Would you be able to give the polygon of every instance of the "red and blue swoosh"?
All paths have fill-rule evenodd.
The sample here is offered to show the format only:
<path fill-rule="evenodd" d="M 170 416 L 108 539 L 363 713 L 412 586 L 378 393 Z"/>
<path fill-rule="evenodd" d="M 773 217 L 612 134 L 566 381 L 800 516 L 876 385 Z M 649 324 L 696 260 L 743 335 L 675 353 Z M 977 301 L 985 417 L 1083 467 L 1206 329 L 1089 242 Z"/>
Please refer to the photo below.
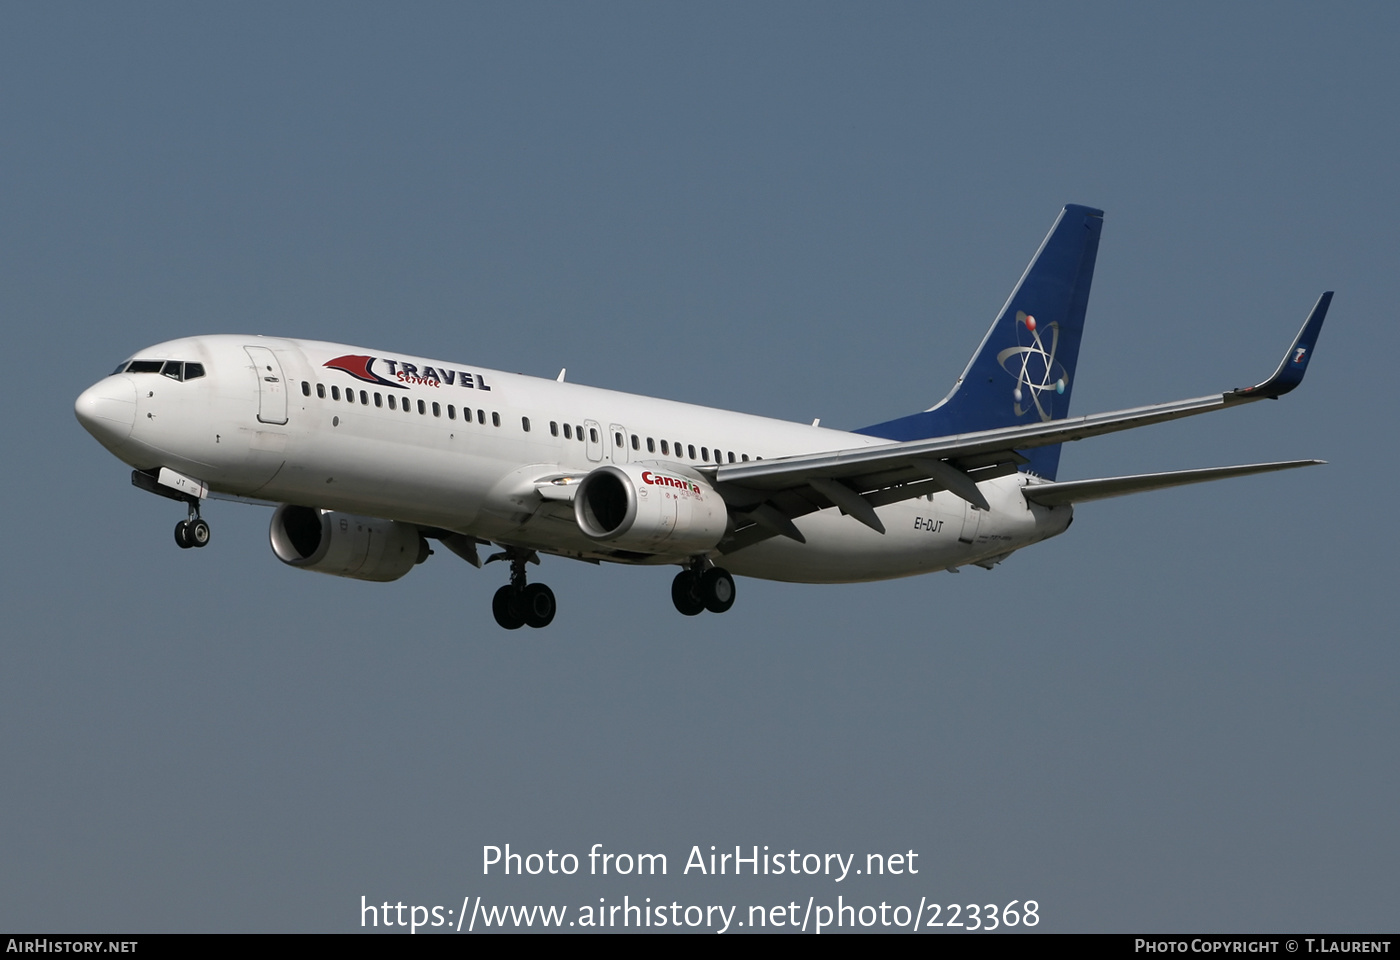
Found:
<path fill-rule="evenodd" d="M 404 389 L 408 389 L 405 385 L 388 380 L 373 372 L 372 366 L 376 358 L 371 356 L 359 355 L 345 355 L 326 362 L 323 366 L 345 372 L 355 378 L 364 382 Z"/>

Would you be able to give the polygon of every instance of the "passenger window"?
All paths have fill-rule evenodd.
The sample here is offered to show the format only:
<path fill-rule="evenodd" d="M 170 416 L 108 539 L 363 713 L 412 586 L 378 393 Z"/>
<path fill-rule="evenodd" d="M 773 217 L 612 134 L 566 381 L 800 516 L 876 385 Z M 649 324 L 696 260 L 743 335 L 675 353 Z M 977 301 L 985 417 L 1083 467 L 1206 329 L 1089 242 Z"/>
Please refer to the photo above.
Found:
<path fill-rule="evenodd" d="M 332 399 L 338 401 L 341 399 L 340 392 L 340 387 L 333 385 L 331 389 Z"/>
<path fill-rule="evenodd" d="M 318 383 L 316 386 L 316 392 L 319 399 L 326 399 L 326 391 L 324 383 Z"/>
<path fill-rule="evenodd" d="M 709 452 L 707 447 L 701 446 L 702 459 L 707 462 L 709 461 Z"/>
<path fill-rule="evenodd" d="M 390 394 L 387 399 L 388 399 L 388 406 L 390 410 L 396 410 L 397 406 L 396 395 Z"/>
<path fill-rule="evenodd" d="M 416 402 L 418 413 L 421 415 L 426 415 L 426 405 L 424 400 L 420 399 Z"/>
<path fill-rule="evenodd" d="M 735 463 L 736 459 L 735 455 L 733 451 L 727 451 L 727 458 L 729 463 Z"/>
<path fill-rule="evenodd" d="M 578 441 L 583 442 L 584 440 L 584 433 L 582 425 L 577 425 L 575 428 L 576 437 Z"/>
<path fill-rule="evenodd" d="M 689 459 L 696 459 L 696 451 L 694 445 L 688 445 L 688 451 Z"/>
<path fill-rule="evenodd" d="M 565 439 L 572 439 L 573 437 L 571 425 L 565 423 L 563 426 L 563 431 Z"/>
<path fill-rule="evenodd" d="M 615 432 L 614 439 L 615 448 L 624 448 L 623 435 L 619 432 Z"/>
<path fill-rule="evenodd" d="M 559 435 L 559 426 L 557 421 L 550 421 L 550 428 L 551 436 L 558 437 Z"/>
<path fill-rule="evenodd" d="M 668 442 L 664 438 L 660 442 L 660 450 L 663 455 L 669 455 L 669 447 Z"/>
<path fill-rule="evenodd" d="M 302 381 L 301 386 L 303 395 L 309 397 L 311 394 L 310 384 L 306 381 Z"/>
<path fill-rule="evenodd" d="M 647 441 L 647 449 L 649 453 L 654 453 L 656 448 L 654 439 L 648 436 Z"/>
<path fill-rule="evenodd" d="M 383 395 L 377 392 L 374 395 L 374 400 L 376 408 L 383 408 Z"/>
<path fill-rule="evenodd" d="M 530 421 L 528 417 L 522 417 L 522 427 L 524 432 L 530 432 Z"/>
<path fill-rule="evenodd" d="M 599 437 L 596 428 L 589 427 L 589 438 L 591 442 L 595 443 L 599 442 Z"/>
<path fill-rule="evenodd" d="M 456 420 L 456 415 L 455 406 L 450 403 L 447 407 L 448 416 L 449 420 Z"/>
<path fill-rule="evenodd" d="M 359 395 L 360 397 L 360 403 L 363 405 L 369 405 L 369 400 L 367 391 L 361 390 Z"/>
<path fill-rule="evenodd" d="M 481 409 L 477 410 L 478 423 L 484 425 L 486 421 L 485 411 Z"/>
<path fill-rule="evenodd" d="M 631 435 L 630 439 L 631 443 L 632 450 L 640 450 L 639 439 L 637 435 Z"/>
<path fill-rule="evenodd" d="M 347 389 L 345 392 L 345 398 L 346 402 L 353 404 L 355 401 L 355 391 L 352 389 Z"/>
<path fill-rule="evenodd" d="M 433 416 L 439 418 L 441 417 L 441 407 L 439 402 L 433 401 L 432 406 Z"/>
<path fill-rule="evenodd" d="M 749 461 L 749 457 L 747 454 L 743 454 L 742 457 L 742 461 L 745 462 Z"/>
<path fill-rule="evenodd" d="M 501 425 L 500 417 L 498 412 L 493 411 L 491 416 L 493 426 L 498 427 Z"/>

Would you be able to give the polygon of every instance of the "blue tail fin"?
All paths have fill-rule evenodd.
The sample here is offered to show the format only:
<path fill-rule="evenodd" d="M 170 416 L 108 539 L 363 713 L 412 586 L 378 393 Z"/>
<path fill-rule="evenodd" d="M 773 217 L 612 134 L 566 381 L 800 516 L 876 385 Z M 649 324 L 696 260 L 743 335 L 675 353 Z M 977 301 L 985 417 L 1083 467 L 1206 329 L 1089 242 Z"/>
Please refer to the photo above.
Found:
<path fill-rule="evenodd" d="M 1066 205 L 952 391 L 932 409 L 860 429 L 855 432 L 900 441 L 921 439 L 1062 418 L 1067 415 L 1102 225 L 1103 211 L 1077 205 Z M 1029 470 L 1050 480 L 1056 477 L 1060 448 L 1056 445 L 1028 450 Z"/>

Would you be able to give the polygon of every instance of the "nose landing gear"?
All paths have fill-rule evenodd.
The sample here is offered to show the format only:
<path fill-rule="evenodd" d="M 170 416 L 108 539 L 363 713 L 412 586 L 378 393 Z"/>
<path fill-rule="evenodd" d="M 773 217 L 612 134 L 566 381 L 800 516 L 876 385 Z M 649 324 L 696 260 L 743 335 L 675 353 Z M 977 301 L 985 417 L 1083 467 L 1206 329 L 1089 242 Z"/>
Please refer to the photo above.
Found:
<path fill-rule="evenodd" d="M 699 562 L 682 571 L 674 578 L 672 586 L 672 599 L 677 611 L 686 616 L 694 616 L 706 610 L 715 613 L 724 613 L 732 607 L 735 599 L 735 585 L 732 575 L 722 568 L 712 565 L 705 569 Z"/>
<path fill-rule="evenodd" d="M 509 548 L 487 558 L 487 563 L 497 560 L 509 560 L 511 568 L 510 583 L 500 588 L 492 598 L 492 613 L 499 625 L 509 631 L 525 626 L 542 628 L 552 623 L 557 607 L 553 591 L 543 583 L 526 584 L 525 566 L 527 562 L 540 563 L 536 551 Z"/>
<path fill-rule="evenodd" d="M 185 549 L 207 546 L 211 536 L 209 524 L 200 517 L 201 496 L 207 493 L 207 487 L 201 482 L 174 472 L 166 468 L 161 468 L 160 472 L 137 470 L 132 471 L 132 484 L 137 487 L 153 494 L 185 503 L 188 510 L 188 519 L 177 523 L 174 530 L 175 541 L 180 548 Z M 170 475 L 171 480 L 162 483 L 161 477 Z"/>
<path fill-rule="evenodd" d="M 175 526 L 174 534 L 176 543 L 183 549 L 204 547 L 209 543 L 211 532 L 209 524 L 199 516 L 198 502 L 190 503 L 190 516 L 188 520 L 181 521 Z"/>

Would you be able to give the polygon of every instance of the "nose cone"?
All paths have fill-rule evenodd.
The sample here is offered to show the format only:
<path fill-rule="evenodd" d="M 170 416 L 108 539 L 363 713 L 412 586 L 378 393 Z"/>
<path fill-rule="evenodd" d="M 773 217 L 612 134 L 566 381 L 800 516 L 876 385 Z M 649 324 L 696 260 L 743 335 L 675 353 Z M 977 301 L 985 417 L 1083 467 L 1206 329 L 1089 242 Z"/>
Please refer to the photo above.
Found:
<path fill-rule="evenodd" d="M 131 379 L 124 376 L 111 376 L 100 381 L 82 393 L 75 402 L 75 415 L 84 428 L 106 447 L 114 452 L 130 437 L 136 418 L 136 388 Z"/>

